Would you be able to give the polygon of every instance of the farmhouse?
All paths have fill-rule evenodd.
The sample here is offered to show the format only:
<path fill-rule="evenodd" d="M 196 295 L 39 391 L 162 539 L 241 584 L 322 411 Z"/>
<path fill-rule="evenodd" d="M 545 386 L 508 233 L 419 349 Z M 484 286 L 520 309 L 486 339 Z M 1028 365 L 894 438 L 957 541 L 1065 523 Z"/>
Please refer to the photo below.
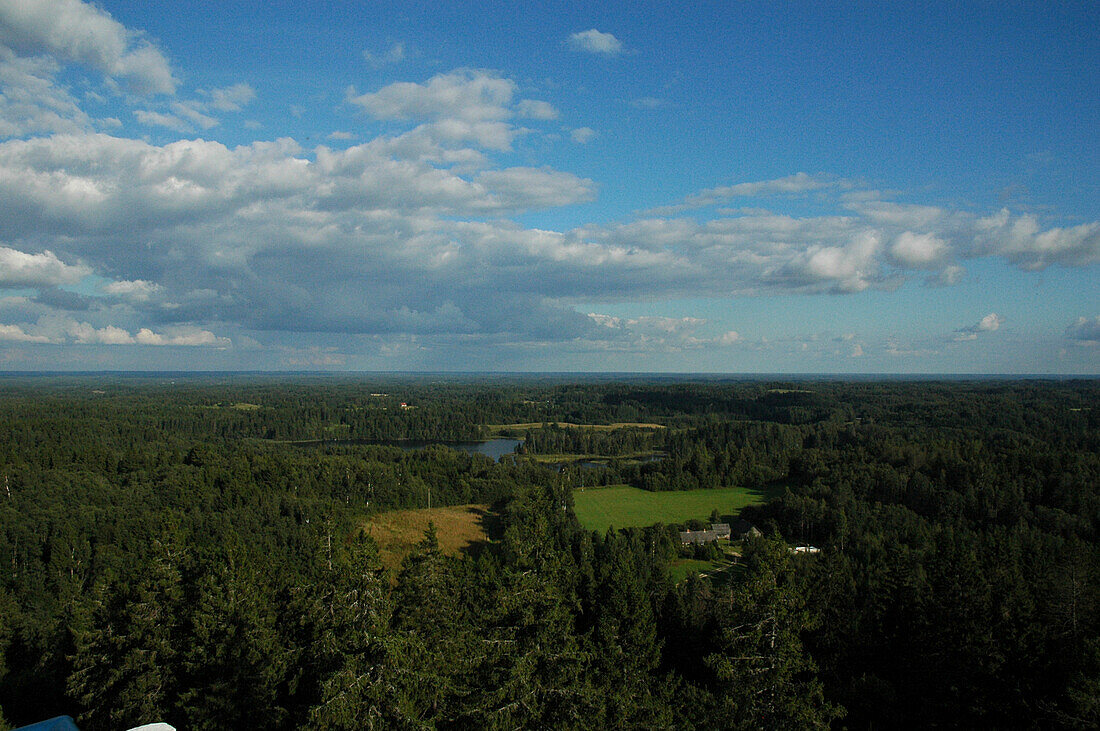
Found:
<path fill-rule="evenodd" d="M 760 531 L 748 521 L 739 518 L 732 526 L 727 523 L 713 523 L 709 530 L 687 531 L 680 531 L 681 545 L 702 544 L 720 539 L 730 540 L 734 538 L 746 538 L 750 536 L 758 536 L 762 535 Z"/>
<path fill-rule="evenodd" d="M 712 530 L 689 531 L 680 531 L 680 537 L 682 545 L 703 544 L 718 540 L 718 535 L 716 531 Z"/>

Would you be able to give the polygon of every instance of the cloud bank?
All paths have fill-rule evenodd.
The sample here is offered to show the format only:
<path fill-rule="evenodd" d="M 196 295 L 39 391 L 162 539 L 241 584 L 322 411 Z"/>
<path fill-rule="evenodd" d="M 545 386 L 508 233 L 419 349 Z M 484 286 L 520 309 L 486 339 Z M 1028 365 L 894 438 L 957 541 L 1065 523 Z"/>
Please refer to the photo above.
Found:
<path fill-rule="evenodd" d="M 1023 271 L 1088 267 L 1100 262 L 1100 221 L 1058 225 L 1030 213 L 924 205 L 831 175 L 799 172 L 767 180 L 733 180 L 689 193 L 636 215 L 554 229 L 530 223 L 547 210 L 575 207 L 577 221 L 600 193 L 595 181 L 542 163 L 537 146 L 589 144 L 598 134 L 496 70 L 464 68 L 343 94 L 343 110 L 353 110 L 363 129 L 331 132 L 329 139 L 360 144 L 306 146 L 290 137 L 231 146 L 201 137 L 256 100 L 256 90 L 245 81 L 184 96 L 166 55 L 140 33 L 125 28 L 102 9 L 74 0 L 0 1 L 0 288 L 0 340 L 29 344 L 231 347 L 255 334 L 388 338 L 385 347 L 569 343 L 584 349 L 629 352 L 749 347 L 738 331 L 694 317 L 617 317 L 601 313 L 620 303 L 806 294 L 846 296 L 898 289 L 911 279 L 942 288 L 964 281 L 968 262 L 995 257 Z M 185 137 L 162 143 L 116 134 L 112 120 L 94 118 L 59 80 L 74 64 L 103 76 L 103 93 L 127 94 L 135 120 L 151 128 L 175 130 Z M 592 28 L 568 37 L 570 49 L 611 56 L 625 52 L 619 38 Z M 1005 320 L 992 313 L 952 334 L 955 340 L 975 340 L 998 329 Z M 1082 318 L 1065 329 L 1065 338 L 1085 345 L 1097 343 L 1098 321 Z M 367 64 L 391 64 L 406 57 L 397 43 L 383 53 L 362 55 Z M 859 358 L 872 350 L 865 342 L 844 342 L 844 353 Z M 288 358 L 335 357 L 306 349 Z M 652 109 L 662 102 L 649 97 L 634 103 Z"/>

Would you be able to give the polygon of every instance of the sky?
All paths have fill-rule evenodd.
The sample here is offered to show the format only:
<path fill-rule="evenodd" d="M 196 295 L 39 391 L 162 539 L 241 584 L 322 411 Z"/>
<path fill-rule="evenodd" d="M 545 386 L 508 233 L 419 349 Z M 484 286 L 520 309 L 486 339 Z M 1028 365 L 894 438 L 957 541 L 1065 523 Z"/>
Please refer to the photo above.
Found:
<path fill-rule="evenodd" d="M 0 0 L 0 371 L 146 370 L 1100 374 L 1100 2 L 796 3 L 754 1 L 685 3 L 325 2 Z"/>

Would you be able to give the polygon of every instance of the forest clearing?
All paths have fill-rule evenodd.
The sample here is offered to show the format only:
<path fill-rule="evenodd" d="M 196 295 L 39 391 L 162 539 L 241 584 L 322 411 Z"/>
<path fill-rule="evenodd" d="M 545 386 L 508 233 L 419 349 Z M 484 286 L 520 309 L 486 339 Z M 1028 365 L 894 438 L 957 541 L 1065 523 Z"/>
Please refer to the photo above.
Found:
<path fill-rule="evenodd" d="M 720 515 L 735 515 L 742 507 L 763 502 L 774 496 L 775 489 L 737 487 L 658 492 L 652 492 L 624 485 L 600 488 L 579 488 L 573 491 L 574 511 L 584 529 L 604 532 L 610 527 L 620 528 L 648 526 L 657 523 L 680 523 L 693 519 L 705 519 L 716 509 Z"/>
<path fill-rule="evenodd" d="M 440 548 L 445 555 L 454 555 L 475 544 L 489 542 L 486 526 L 492 518 L 488 505 L 470 504 L 444 507 L 389 511 L 376 514 L 366 520 L 362 528 L 377 542 L 382 565 L 389 570 L 395 570 L 399 568 L 403 559 L 424 537 L 430 523 L 434 523 Z"/>

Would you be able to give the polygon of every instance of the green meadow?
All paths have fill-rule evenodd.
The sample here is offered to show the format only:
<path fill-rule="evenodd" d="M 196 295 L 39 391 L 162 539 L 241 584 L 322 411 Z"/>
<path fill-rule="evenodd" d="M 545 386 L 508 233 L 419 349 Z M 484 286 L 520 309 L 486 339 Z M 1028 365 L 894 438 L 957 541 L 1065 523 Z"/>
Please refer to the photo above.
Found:
<path fill-rule="evenodd" d="M 586 529 L 604 532 L 609 527 L 619 528 L 647 526 L 656 523 L 681 523 L 694 518 L 706 520 L 715 509 L 722 516 L 735 515 L 744 506 L 765 501 L 781 493 L 782 487 L 749 488 L 739 487 L 677 491 L 651 492 L 627 486 L 610 486 L 610 487 L 575 489 L 573 493 L 575 514 Z"/>

